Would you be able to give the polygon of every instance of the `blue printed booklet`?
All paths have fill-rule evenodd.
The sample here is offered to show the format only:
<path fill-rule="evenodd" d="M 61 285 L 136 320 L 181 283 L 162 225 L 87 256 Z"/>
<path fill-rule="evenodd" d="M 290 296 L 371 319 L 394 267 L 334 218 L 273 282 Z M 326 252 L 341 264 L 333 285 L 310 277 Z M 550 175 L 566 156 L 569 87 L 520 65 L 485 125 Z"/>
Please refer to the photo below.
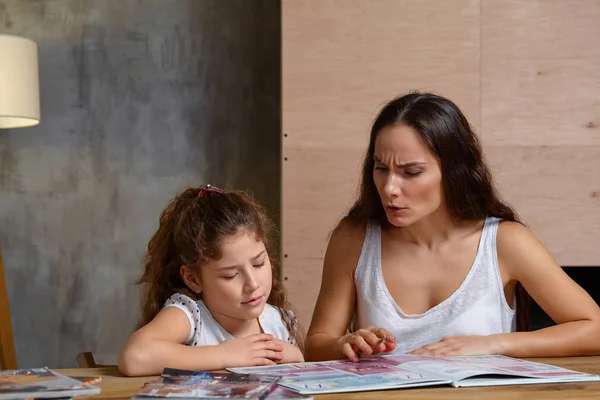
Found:
<path fill-rule="evenodd" d="M 234 399 L 253 399 L 262 400 L 267 398 L 277 387 L 277 383 L 281 378 L 267 375 L 254 376 L 246 374 L 241 375 L 226 373 L 192 371 L 170 368 L 165 368 L 159 378 L 146 384 L 132 399 L 168 398 L 179 399 L 217 399 L 221 398 Z"/>
<path fill-rule="evenodd" d="M 383 390 L 442 385 L 458 387 L 512 385 L 590 381 L 600 381 L 600 376 L 579 372 L 545 364 L 502 356 L 423 356 L 390 354 L 365 358 L 356 363 L 346 360 L 323 362 L 310 362 L 261 367 L 231 368 L 227 370 L 239 374 L 280 376 L 281 380 L 278 384 L 302 394 L 317 394 Z"/>

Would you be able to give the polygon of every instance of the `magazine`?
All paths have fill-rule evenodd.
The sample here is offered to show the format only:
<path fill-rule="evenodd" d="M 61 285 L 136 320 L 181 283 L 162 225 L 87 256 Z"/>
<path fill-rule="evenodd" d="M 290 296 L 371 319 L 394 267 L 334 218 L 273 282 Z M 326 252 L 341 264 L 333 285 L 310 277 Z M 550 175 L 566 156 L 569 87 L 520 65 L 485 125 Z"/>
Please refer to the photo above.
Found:
<path fill-rule="evenodd" d="M 502 356 L 437 356 L 389 355 L 378 356 L 365 358 L 356 363 L 346 360 L 322 362 L 309 362 L 262 367 L 230 368 L 229 371 L 240 374 L 261 374 L 276 375 L 282 378 L 278 384 L 303 394 L 317 394 L 394 389 L 442 385 L 458 387 L 512 385 L 590 381 L 600 381 L 600 376 L 578 372 L 550 365 Z"/>
<path fill-rule="evenodd" d="M 80 396 L 92 396 L 100 393 L 100 388 L 86 384 L 78 380 L 60 374 L 48 368 L 37 368 L 35 369 L 0 370 L 0 399 L 29 398 L 60 398 Z"/>
<path fill-rule="evenodd" d="M 167 398 L 185 398 L 218 399 L 222 398 L 233 399 L 264 399 L 277 388 L 277 382 L 281 379 L 276 376 L 270 376 L 263 374 L 256 376 L 246 374 L 241 375 L 226 373 L 192 371 L 169 368 L 165 368 L 159 379 L 147 383 L 132 399 Z"/>

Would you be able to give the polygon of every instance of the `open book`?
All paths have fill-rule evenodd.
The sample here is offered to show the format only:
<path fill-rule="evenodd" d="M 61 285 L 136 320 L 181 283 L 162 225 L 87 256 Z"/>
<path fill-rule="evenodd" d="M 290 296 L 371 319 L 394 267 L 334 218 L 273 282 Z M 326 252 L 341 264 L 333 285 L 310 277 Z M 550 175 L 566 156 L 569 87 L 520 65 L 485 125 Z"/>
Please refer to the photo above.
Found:
<path fill-rule="evenodd" d="M 229 372 L 242 373 L 277 375 L 282 378 L 278 384 L 303 394 L 317 394 L 380 390 L 442 385 L 450 385 L 455 387 L 507 385 L 586 381 L 600 381 L 600 376 L 573 371 L 550 365 L 502 356 L 452 356 L 446 357 L 403 355 L 383 355 L 361 359 L 357 364 L 349 361 L 310 362 L 262 367 L 230 368 Z"/>
<path fill-rule="evenodd" d="M 0 370 L 0 399 L 31 398 L 68 398 L 78 396 L 91 396 L 100 393 L 100 388 L 86 384 L 77 379 L 70 378 L 47 368 L 38 368 L 34 369 L 6 370 Z"/>

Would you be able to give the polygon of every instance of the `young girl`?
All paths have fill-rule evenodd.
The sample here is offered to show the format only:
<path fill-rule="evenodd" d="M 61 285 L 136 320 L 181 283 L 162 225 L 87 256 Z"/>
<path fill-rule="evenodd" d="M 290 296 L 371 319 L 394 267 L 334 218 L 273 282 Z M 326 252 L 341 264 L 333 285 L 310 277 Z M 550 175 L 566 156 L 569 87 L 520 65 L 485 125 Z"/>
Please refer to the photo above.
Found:
<path fill-rule="evenodd" d="M 224 191 L 211 185 L 204 185 L 199 188 L 190 188 L 177 195 L 160 216 L 158 230 L 150 240 L 144 260 L 144 273 L 138 281 L 143 287 L 139 328 L 126 343 L 119 357 L 118 366 L 122 373 L 129 376 L 157 375 L 166 367 L 194 370 L 216 370 L 231 367 L 254 366 L 303 361 L 301 336 L 298 323 L 291 310 L 282 285 L 274 276 L 269 249 L 272 226 L 262 207 L 244 194 Z"/>

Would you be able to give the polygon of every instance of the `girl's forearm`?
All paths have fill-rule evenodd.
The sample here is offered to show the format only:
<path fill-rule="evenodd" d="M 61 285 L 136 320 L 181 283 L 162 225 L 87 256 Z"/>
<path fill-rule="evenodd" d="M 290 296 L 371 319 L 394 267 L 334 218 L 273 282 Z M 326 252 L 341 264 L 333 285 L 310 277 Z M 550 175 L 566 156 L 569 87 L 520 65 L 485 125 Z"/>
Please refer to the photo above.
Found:
<path fill-rule="evenodd" d="M 226 368 L 224 358 L 220 346 L 202 346 L 192 347 L 167 341 L 156 339 L 143 339 L 129 344 L 124 348 L 119 357 L 118 364 L 119 369 L 124 375 L 131 376 L 142 376 L 159 375 L 165 367 L 192 370 L 209 371 L 214 370 L 218 370 Z"/>
<path fill-rule="evenodd" d="M 513 357 L 521 358 L 534 357 L 556 357 L 586 355 L 596 355 L 600 354 L 600 323 L 593 321 L 586 320 L 569 322 L 530 332 L 519 332 L 495 335 L 498 340 L 502 354 Z"/>

